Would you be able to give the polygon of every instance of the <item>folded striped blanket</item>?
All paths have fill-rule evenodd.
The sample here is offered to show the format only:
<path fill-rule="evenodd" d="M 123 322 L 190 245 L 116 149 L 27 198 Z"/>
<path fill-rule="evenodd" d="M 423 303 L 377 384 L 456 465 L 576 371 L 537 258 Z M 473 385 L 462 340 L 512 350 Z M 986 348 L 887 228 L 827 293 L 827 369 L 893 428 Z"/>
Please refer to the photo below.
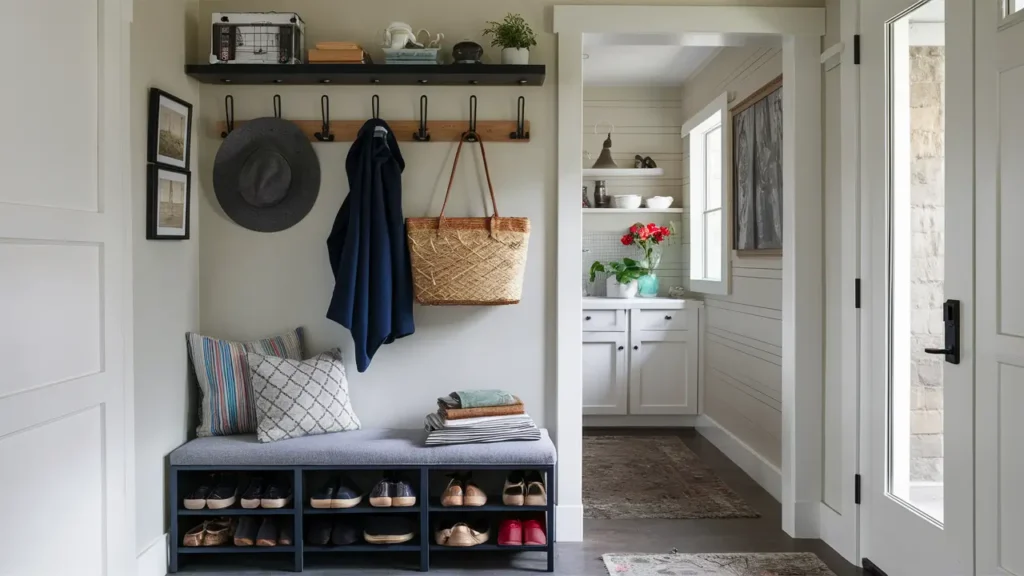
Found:
<path fill-rule="evenodd" d="M 541 438 L 540 431 L 528 415 L 516 415 L 480 418 L 476 418 L 474 423 L 466 424 L 464 420 L 455 422 L 443 419 L 436 413 L 431 413 L 425 417 L 425 428 L 428 433 L 426 445 L 438 445 L 472 443 L 484 443 L 510 441 L 535 441 Z"/>

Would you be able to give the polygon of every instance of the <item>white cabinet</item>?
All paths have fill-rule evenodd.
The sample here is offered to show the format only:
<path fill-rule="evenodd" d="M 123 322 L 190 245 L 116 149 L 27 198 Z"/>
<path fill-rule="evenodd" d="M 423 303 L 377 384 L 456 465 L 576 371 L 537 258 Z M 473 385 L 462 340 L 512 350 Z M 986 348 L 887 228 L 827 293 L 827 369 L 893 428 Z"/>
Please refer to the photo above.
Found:
<path fill-rule="evenodd" d="M 627 342 L 626 332 L 586 332 L 583 336 L 583 406 L 585 414 L 604 415 L 626 415 L 628 410 Z"/>
<path fill-rule="evenodd" d="M 700 304 L 683 309 L 660 309 L 584 310 L 583 355 L 583 414 L 604 416 L 693 415 L 698 413 L 699 376 Z"/>
<path fill-rule="evenodd" d="M 639 415 L 672 415 L 697 413 L 698 369 L 693 338 L 688 331 L 644 331 L 631 332 L 629 391 L 629 413 Z"/>

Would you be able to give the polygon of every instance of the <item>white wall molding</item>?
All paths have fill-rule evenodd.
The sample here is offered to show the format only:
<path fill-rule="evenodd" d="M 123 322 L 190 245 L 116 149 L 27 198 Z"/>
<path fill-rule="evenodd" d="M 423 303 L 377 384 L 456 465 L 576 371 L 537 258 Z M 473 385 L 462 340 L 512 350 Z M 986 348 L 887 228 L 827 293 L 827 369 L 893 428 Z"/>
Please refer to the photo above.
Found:
<path fill-rule="evenodd" d="M 708 415 L 700 415 L 697 420 L 697 430 L 708 440 L 776 499 L 781 502 L 782 484 L 781 470 L 744 442 L 730 432 Z"/>
<path fill-rule="evenodd" d="M 136 559 L 136 569 L 135 574 L 138 576 L 166 576 L 168 563 L 168 534 L 163 534 L 152 541 L 143 551 L 139 553 Z"/>
<path fill-rule="evenodd" d="M 555 539 L 558 542 L 582 542 L 584 532 L 583 525 L 583 513 L 584 509 L 582 504 L 573 504 L 571 505 L 556 505 L 556 519 L 557 527 Z M 559 478 L 559 486 L 562 482 Z"/>
<path fill-rule="evenodd" d="M 818 506 L 822 495 L 822 458 L 823 302 L 821 127 L 821 71 L 819 38 L 786 36 L 783 41 L 783 75 L 786 79 L 783 101 L 784 158 L 799 158 L 799 162 L 783 161 L 784 204 L 783 271 L 782 453 L 783 495 L 782 502 L 783 530 L 794 538 L 817 537 Z M 813 514 L 806 513 L 805 508 L 813 508 Z"/>
<path fill-rule="evenodd" d="M 620 416 L 586 415 L 582 418 L 584 427 L 667 427 L 694 428 L 698 423 L 698 417 L 694 415 L 680 415 L 676 416 L 666 415 L 656 415 L 640 416 L 628 415 Z"/>
<path fill-rule="evenodd" d="M 665 33 L 669 34 L 698 33 L 715 33 L 803 35 L 817 39 L 825 33 L 825 10 L 821 8 L 755 7 L 739 6 L 581 6 L 555 6 L 553 30 L 556 34 L 571 33 Z"/>

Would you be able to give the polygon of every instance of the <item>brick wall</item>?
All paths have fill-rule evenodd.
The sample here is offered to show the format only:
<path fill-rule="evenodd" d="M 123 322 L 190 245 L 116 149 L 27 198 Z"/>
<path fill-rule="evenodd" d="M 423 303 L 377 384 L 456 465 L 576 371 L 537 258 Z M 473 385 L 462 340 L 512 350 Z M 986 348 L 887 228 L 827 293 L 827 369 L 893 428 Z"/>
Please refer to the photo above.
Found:
<path fill-rule="evenodd" d="M 941 357 L 923 354 L 924 347 L 943 347 L 942 304 L 943 300 L 944 254 L 944 46 L 914 46 L 910 48 L 911 100 L 911 224 L 912 228 L 911 259 L 911 327 L 912 337 L 911 397 L 910 481 L 941 482 L 943 477 L 943 394 L 943 366 Z"/>

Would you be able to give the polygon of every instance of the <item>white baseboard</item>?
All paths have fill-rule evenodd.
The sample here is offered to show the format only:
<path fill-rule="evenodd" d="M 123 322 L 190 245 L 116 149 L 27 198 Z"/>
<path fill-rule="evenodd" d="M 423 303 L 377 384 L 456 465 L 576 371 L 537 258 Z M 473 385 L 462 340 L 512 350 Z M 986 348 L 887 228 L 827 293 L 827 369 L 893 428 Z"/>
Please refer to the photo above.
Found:
<path fill-rule="evenodd" d="M 168 564 L 168 535 L 164 534 L 153 540 L 137 557 L 137 565 L 136 576 L 166 576 Z"/>
<path fill-rule="evenodd" d="M 748 445 L 724 428 L 708 415 L 702 415 L 697 418 L 696 427 L 698 431 L 776 499 L 781 502 L 782 494 L 782 479 L 780 469 L 770 462 Z M 818 508 L 814 508 L 815 516 Z"/>
<path fill-rule="evenodd" d="M 691 428 L 697 426 L 698 416 L 694 415 L 651 415 L 647 416 L 633 415 L 616 416 L 612 415 L 583 415 L 583 427 L 682 427 Z"/>
<path fill-rule="evenodd" d="M 794 532 L 788 535 L 793 538 L 810 538 L 817 539 L 821 537 L 820 525 L 821 515 L 821 502 L 797 502 L 794 504 L 795 514 L 794 519 L 795 523 Z"/>
<path fill-rule="evenodd" d="M 583 542 L 583 505 L 556 505 L 556 542 Z"/>

